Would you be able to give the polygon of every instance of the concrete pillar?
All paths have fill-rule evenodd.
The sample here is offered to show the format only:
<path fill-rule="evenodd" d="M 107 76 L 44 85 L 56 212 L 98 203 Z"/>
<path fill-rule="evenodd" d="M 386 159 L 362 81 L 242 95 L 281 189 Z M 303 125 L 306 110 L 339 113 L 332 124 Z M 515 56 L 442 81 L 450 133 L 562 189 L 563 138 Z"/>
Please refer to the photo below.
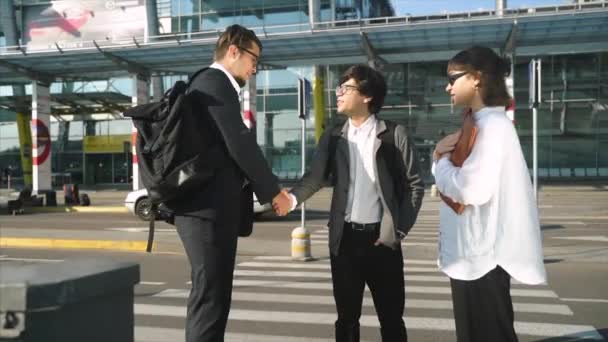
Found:
<path fill-rule="evenodd" d="M 34 194 L 47 190 L 51 190 L 51 148 L 50 125 L 50 94 L 48 85 L 44 85 L 34 81 L 32 84 L 32 114 L 31 129 L 33 145 L 32 147 L 33 175 L 33 185 L 32 190 Z"/>
<path fill-rule="evenodd" d="M 32 172 L 32 143 L 31 120 L 31 113 L 24 113 L 16 112 L 16 119 L 18 130 L 20 148 L 21 164 L 25 186 L 33 187 Z M 23 86 L 17 86 L 21 88 Z"/>
<path fill-rule="evenodd" d="M 138 75 L 132 75 L 132 106 L 135 106 L 145 104 L 149 102 L 149 82 L 147 79 L 143 78 Z M 139 190 L 143 185 L 140 180 L 140 176 L 138 166 L 138 162 L 136 152 L 136 140 L 137 132 L 136 128 L 132 124 L 132 169 L 133 181 L 132 186 L 133 190 Z"/>
<path fill-rule="evenodd" d="M 6 46 L 15 46 L 19 45 L 19 38 L 15 15 L 15 8 L 13 0 L 2 0 L 0 3 L 0 29 L 4 34 L 6 41 Z"/>
<path fill-rule="evenodd" d="M 509 76 L 505 80 L 506 85 L 508 93 L 511 98 L 511 104 L 507 107 L 506 112 L 507 118 L 508 116 L 511 121 L 515 122 L 514 112 L 515 108 L 514 84 L 515 62 L 515 53 L 511 53 L 506 56 L 510 59 L 511 64 L 511 68 Z"/>
<path fill-rule="evenodd" d="M 496 0 L 496 15 L 501 16 L 503 16 L 504 12 L 504 11 L 507 7 L 507 0 Z"/>
<path fill-rule="evenodd" d="M 257 101 L 257 94 L 256 75 L 252 75 L 243 89 L 242 92 L 243 93 L 241 106 L 242 105 L 243 120 L 246 126 L 256 134 Z"/>
<path fill-rule="evenodd" d="M 311 26 L 312 29 L 314 29 L 316 24 L 320 21 L 320 0 L 308 0 L 309 12 L 309 22 Z"/>
<path fill-rule="evenodd" d="M 162 76 L 158 75 L 155 75 L 151 77 L 152 90 L 152 96 L 153 102 L 159 102 L 164 94 L 164 89 L 162 80 Z"/>
<path fill-rule="evenodd" d="M 32 186 L 32 136 L 30 128 L 31 115 L 28 113 L 16 112 L 19 136 L 21 159 L 24 181 L 24 185 L 28 186 Z M 16 21 L 15 12 L 14 0 L 0 0 L 0 29 L 3 33 L 6 41 L 6 46 L 19 46 L 19 33 Z M 25 96 L 25 86 L 20 84 L 12 86 L 14 96 Z"/>
<path fill-rule="evenodd" d="M 156 5 L 157 0 L 146 0 L 147 27 L 147 41 L 152 41 L 148 38 L 151 36 L 159 36 L 159 23 L 157 9 L 157 3 Z"/>

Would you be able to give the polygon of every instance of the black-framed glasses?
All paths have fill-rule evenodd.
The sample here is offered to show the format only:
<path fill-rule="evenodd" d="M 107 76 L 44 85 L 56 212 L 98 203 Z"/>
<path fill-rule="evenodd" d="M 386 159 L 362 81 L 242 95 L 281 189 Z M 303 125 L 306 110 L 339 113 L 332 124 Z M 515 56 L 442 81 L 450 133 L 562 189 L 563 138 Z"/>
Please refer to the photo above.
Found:
<path fill-rule="evenodd" d="M 259 56 L 255 54 L 255 53 L 248 49 L 241 46 L 238 46 L 239 49 L 246 52 L 247 53 L 253 57 L 254 65 L 257 66 L 259 58 Z"/>
<path fill-rule="evenodd" d="M 464 71 L 466 72 L 455 73 L 457 74 L 452 74 L 447 76 L 448 80 L 448 83 L 453 86 L 457 79 L 458 79 L 463 76 L 467 74 L 468 72 Z"/>
<path fill-rule="evenodd" d="M 336 95 L 339 96 L 346 94 L 350 91 L 348 90 L 358 90 L 358 87 L 353 85 L 352 85 L 342 84 L 344 85 L 337 86 L 335 90 Z"/>

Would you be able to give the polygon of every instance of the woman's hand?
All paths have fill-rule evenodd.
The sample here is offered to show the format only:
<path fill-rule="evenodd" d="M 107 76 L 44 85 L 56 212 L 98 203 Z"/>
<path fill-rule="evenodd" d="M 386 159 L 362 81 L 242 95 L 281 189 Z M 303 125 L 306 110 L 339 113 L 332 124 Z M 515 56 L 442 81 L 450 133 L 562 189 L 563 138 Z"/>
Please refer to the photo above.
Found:
<path fill-rule="evenodd" d="M 437 144 L 433 153 L 433 160 L 436 161 L 440 159 L 443 155 L 450 152 L 454 150 L 456 144 L 460 138 L 462 132 L 459 128 L 459 130 L 451 134 L 446 136 L 441 140 Z"/>

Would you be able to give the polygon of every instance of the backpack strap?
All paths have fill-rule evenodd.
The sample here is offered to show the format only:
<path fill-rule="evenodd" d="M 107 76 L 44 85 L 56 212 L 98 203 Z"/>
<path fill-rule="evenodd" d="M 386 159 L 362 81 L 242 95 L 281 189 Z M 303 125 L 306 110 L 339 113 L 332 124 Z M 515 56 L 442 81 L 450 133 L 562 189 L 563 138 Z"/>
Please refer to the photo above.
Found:
<path fill-rule="evenodd" d="M 146 252 L 150 253 L 152 250 L 154 237 L 155 229 L 156 211 L 157 206 L 153 203 L 151 209 L 151 217 L 149 223 L 148 239 L 146 248 Z"/>
<path fill-rule="evenodd" d="M 191 84 L 197 76 L 208 69 L 209 69 L 209 67 L 205 67 L 200 69 L 190 76 L 187 83 L 187 88 L 189 88 Z"/>

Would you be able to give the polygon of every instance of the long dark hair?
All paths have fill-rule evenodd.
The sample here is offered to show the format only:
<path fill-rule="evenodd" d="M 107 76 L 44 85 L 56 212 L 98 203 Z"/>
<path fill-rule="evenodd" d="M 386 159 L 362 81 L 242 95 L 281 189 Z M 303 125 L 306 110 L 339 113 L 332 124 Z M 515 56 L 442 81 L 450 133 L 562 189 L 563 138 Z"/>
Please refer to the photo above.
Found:
<path fill-rule="evenodd" d="M 508 106 L 511 102 L 511 98 L 506 89 L 505 79 L 510 73 L 510 65 L 509 61 L 498 56 L 492 49 L 481 46 L 473 46 L 456 54 L 448 63 L 448 72 L 454 70 L 460 70 L 479 74 L 482 99 L 486 106 Z"/>

